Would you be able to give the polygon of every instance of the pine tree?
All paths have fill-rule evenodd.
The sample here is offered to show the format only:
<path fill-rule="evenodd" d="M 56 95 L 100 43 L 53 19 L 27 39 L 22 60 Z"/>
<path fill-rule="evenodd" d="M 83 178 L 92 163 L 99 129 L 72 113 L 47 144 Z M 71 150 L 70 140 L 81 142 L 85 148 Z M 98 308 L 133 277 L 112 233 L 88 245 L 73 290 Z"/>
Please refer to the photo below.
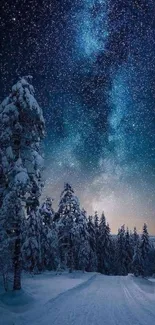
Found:
<path fill-rule="evenodd" d="M 99 219 L 97 211 L 96 210 L 94 217 L 94 224 L 95 234 L 96 244 L 96 248 L 95 248 L 96 250 L 97 260 L 99 260 Z"/>
<path fill-rule="evenodd" d="M 137 242 L 139 241 L 139 235 L 137 234 L 137 230 L 135 226 L 134 229 L 132 237 L 133 239 L 133 243 L 134 247 L 137 246 Z"/>
<path fill-rule="evenodd" d="M 75 229 L 74 236 L 74 248 L 76 253 L 78 257 L 77 256 L 78 263 L 78 267 L 76 268 L 83 270 L 83 271 L 86 270 L 87 267 L 89 262 L 89 254 L 90 250 L 89 241 L 88 224 L 87 222 L 86 211 L 83 209 L 82 209 L 81 214 L 76 217 Z"/>
<path fill-rule="evenodd" d="M 59 244 L 58 231 L 55 223 L 51 223 L 51 225 L 45 225 L 43 226 L 43 230 L 41 234 L 41 244 L 42 260 L 42 264 L 44 269 L 52 270 L 56 270 L 59 268 L 60 264 L 59 248 Z"/>
<path fill-rule="evenodd" d="M 146 223 L 144 223 L 142 236 L 141 237 L 141 248 L 142 258 L 145 260 L 147 258 L 150 248 L 149 236 Z"/>
<path fill-rule="evenodd" d="M 107 223 L 106 227 L 106 231 L 107 235 L 106 236 L 107 240 L 106 238 L 107 248 L 107 256 L 106 260 L 107 266 L 106 270 L 107 270 L 106 274 L 114 274 L 114 262 L 115 250 L 114 241 L 111 235 L 111 230 L 109 224 L 110 223 Z"/>
<path fill-rule="evenodd" d="M 97 238 L 99 234 L 99 220 L 97 211 L 96 210 L 94 217 L 94 224 L 96 236 Z"/>
<path fill-rule="evenodd" d="M 53 200 L 49 197 L 47 197 L 45 201 L 44 203 L 43 201 L 43 203 L 40 210 L 41 216 L 42 214 L 44 224 L 50 226 L 53 221 L 54 217 L 54 211 L 52 207 L 52 202 Z"/>
<path fill-rule="evenodd" d="M 101 219 L 99 225 L 99 234 L 98 243 L 99 247 L 98 262 L 98 271 L 105 274 L 109 274 L 110 273 L 111 261 L 111 246 L 112 244 L 110 234 L 110 229 L 109 224 L 106 224 L 106 219 L 104 213 L 102 213 Z"/>
<path fill-rule="evenodd" d="M 138 240 L 136 245 L 134 249 L 134 253 L 132 263 L 132 269 L 135 276 L 139 276 L 144 274 L 144 262 L 142 256 L 141 248 L 140 245 L 140 241 Z"/>
<path fill-rule="evenodd" d="M 118 231 L 116 246 L 116 262 L 117 274 L 120 275 L 127 275 L 127 271 L 125 263 L 126 259 L 125 242 L 125 229 L 124 224 Z"/>
<path fill-rule="evenodd" d="M 0 186 L 1 192 L 1 209 L 0 220 L 4 230 L 11 240 L 13 249 L 14 283 L 13 287 L 16 291 L 21 288 L 21 229 L 22 221 L 25 217 L 24 208 L 24 201 L 26 203 L 27 195 L 33 193 L 36 199 L 38 198 L 41 192 L 42 181 L 41 180 L 42 158 L 39 153 L 39 144 L 44 135 L 44 121 L 41 110 L 34 97 L 34 90 L 30 82 L 32 77 L 24 77 L 12 87 L 11 94 L 2 103 L 0 107 L 0 145 L 1 149 L 0 156 L 0 160 L 2 179 Z"/>
<path fill-rule="evenodd" d="M 42 218 L 43 221 L 43 225 L 41 235 L 41 246 L 42 264 L 44 269 L 52 270 L 56 270 L 57 269 L 59 264 L 60 264 L 59 253 L 59 248 L 58 233 L 57 229 L 56 224 L 53 220 L 55 215 L 54 211 L 52 207 L 52 199 L 48 197 L 46 200 L 42 205 L 40 211 Z"/>
<path fill-rule="evenodd" d="M 59 239 L 60 247 L 60 252 L 61 260 L 62 264 L 67 265 L 71 273 L 73 270 L 75 261 L 74 260 L 74 251 L 75 229 L 75 223 L 76 219 L 80 214 L 80 208 L 78 198 L 74 195 L 74 191 L 71 186 L 67 182 L 64 186 L 64 189 L 61 195 L 61 199 L 59 205 L 59 209 L 57 214 L 58 218 Z"/>
<path fill-rule="evenodd" d="M 87 271 L 97 271 L 97 263 L 98 265 L 97 259 L 96 242 L 96 238 L 95 227 L 93 222 L 93 218 L 94 217 L 90 216 L 88 218 L 88 225 L 89 241 L 89 245 L 90 249 L 89 254 L 89 258 L 88 262 Z"/>
<path fill-rule="evenodd" d="M 149 236 L 146 223 L 144 223 L 142 236 L 141 237 L 141 246 L 140 244 L 141 254 L 143 259 L 144 267 L 144 275 L 147 275 L 148 262 L 149 264 L 148 258 L 150 250 L 150 245 Z"/>
<path fill-rule="evenodd" d="M 125 259 L 124 264 L 126 271 L 127 275 L 131 270 L 131 266 L 133 253 L 132 252 L 132 247 L 131 243 L 130 236 L 128 228 L 127 229 L 125 233 Z"/>
<path fill-rule="evenodd" d="M 24 237 L 24 242 L 22 248 L 23 267 L 28 271 L 32 272 L 37 273 L 42 270 L 42 266 L 41 245 L 41 235 L 43 231 L 43 222 L 40 214 L 39 209 L 32 209 L 29 214 L 27 219 L 24 223 L 26 227 Z"/>
<path fill-rule="evenodd" d="M 149 276 L 155 276 L 155 247 L 152 245 L 150 248 L 150 249 L 148 257 L 148 269 L 147 271 L 149 272 L 147 272 Z"/>

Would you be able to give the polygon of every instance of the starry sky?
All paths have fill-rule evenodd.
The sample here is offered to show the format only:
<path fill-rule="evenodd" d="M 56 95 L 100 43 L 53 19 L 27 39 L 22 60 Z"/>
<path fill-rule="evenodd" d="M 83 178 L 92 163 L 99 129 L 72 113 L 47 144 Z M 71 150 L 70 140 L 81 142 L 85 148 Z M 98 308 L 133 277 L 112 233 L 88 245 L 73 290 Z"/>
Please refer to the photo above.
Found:
<path fill-rule="evenodd" d="M 56 208 L 64 182 L 71 183 L 80 200 L 82 206 L 91 214 L 97 209 L 100 213 L 104 210 L 111 227 L 113 233 L 124 223 L 132 229 L 135 224 L 140 232 L 143 223 L 147 222 L 151 234 L 155 234 L 155 129 L 155 0 L 149 0 L 21 0 L 1 0 L 0 25 L 0 97 L 1 101 L 8 94 L 12 85 L 20 76 L 29 74 L 33 75 L 33 84 L 36 90 L 36 97 L 43 110 L 46 121 L 46 138 L 44 142 L 45 162 L 45 177 L 46 181 L 43 196 L 50 195 L 55 199 L 53 204 Z"/>

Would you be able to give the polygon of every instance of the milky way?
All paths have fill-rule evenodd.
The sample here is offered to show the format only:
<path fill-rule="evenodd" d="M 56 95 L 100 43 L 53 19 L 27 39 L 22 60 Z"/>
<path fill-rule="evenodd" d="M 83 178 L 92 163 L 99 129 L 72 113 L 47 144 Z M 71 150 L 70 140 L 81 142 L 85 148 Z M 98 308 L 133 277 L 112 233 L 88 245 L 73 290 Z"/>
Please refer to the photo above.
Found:
<path fill-rule="evenodd" d="M 155 6 L 154 0 L 83 0 L 39 1 L 35 0 L 27 1 L 2 1 L 2 10 L 0 14 L 1 36 L 0 63 L 1 76 L 0 83 L 0 95 L 1 99 L 8 94 L 9 89 L 19 76 L 27 74 L 33 75 L 37 98 L 44 111 L 47 128 L 47 135 L 44 143 L 46 168 L 45 173 L 46 183 L 43 196 L 47 194 L 55 198 L 56 204 L 64 182 L 68 181 L 72 184 L 83 206 L 91 213 L 97 209 L 100 213 L 103 209 L 114 233 L 118 226 L 125 223 L 131 228 L 135 224 L 140 229 L 144 220 L 148 223 L 150 232 L 155 233 L 155 134 L 154 130 L 155 122 Z"/>

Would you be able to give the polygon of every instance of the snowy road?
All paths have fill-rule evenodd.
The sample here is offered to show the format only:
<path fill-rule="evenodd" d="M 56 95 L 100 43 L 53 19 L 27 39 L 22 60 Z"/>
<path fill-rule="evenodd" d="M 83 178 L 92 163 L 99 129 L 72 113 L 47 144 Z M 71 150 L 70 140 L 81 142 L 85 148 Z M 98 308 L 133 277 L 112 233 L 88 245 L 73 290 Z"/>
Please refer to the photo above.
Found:
<path fill-rule="evenodd" d="M 154 284 L 147 280 L 143 279 L 137 279 L 131 276 L 123 277 L 97 275 L 96 275 L 85 283 L 77 287 L 66 292 L 45 304 L 42 311 L 34 318 L 30 321 L 35 325 L 111 325 L 151 325 L 155 324 L 155 288 Z"/>

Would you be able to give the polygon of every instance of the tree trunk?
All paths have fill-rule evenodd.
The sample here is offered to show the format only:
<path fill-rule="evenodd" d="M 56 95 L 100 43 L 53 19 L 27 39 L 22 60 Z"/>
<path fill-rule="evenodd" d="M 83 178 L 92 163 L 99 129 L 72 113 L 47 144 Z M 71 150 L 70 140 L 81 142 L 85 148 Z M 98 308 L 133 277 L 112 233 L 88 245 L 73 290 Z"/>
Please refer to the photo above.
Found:
<path fill-rule="evenodd" d="M 19 236 L 19 230 L 17 235 L 17 231 L 16 233 L 17 237 L 15 241 L 14 254 L 14 279 L 13 290 L 20 290 L 21 288 L 21 240 Z"/>
<path fill-rule="evenodd" d="M 72 273 L 73 272 L 74 264 L 73 249 L 73 245 L 71 240 L 70 238 L 70 243 L 69 258 L 69 273 Z"/>
<path fill-rule="evenodd" d="M 70 251 L 69 262 L 69 273 L 72 273 L 73 271 L 73 252 L 72 247 Z"/>

